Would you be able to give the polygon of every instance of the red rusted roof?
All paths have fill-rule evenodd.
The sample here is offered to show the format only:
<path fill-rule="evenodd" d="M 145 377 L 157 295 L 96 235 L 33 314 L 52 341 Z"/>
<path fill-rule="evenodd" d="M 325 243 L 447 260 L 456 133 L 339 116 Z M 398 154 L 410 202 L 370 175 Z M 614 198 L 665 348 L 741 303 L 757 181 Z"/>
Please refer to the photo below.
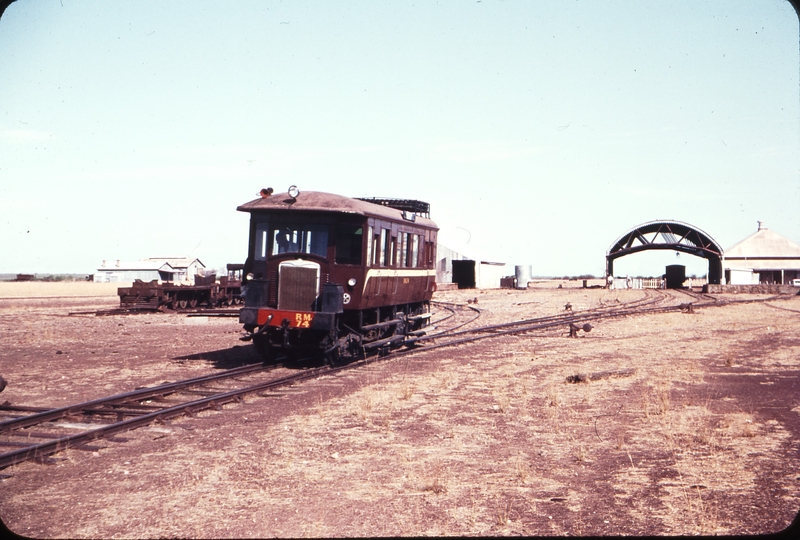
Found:
<path fill-rule="evenodd" d="M 256 199 L 237 207 L 238 211 L 248 212 L 269 211 L 335 212 L 385 218 L 403 222 L 403 212 L 397 209 L 339 195 L 322 192 L 307 191 L 300 192 L 297 198 L 293 199 L 285 193 L 274 193 L 269 197 Z M 417 215 L 414 223 L 421 226 L 436 228 L 435 223 L 430 219 Z"/>

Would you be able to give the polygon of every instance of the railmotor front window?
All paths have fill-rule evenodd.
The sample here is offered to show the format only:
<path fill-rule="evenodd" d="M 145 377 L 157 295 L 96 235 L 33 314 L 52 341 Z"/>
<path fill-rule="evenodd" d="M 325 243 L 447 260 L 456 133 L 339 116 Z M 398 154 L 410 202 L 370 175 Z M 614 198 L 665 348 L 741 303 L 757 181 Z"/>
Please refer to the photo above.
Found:
<path fill-rule="evenodd" d="M 293 225 L 276 225 L 272 230 L 272 243 L 271 256 L 288 253 L 292 253 L 311 254 L 323 257 L 327 257 L 328 233 L 328 227 L 323 225 Z"/>
<path fill-rule="evenodd" d="M 361 226 L 345 225 L 339 225 L 336 229 L 335 239 L 336 243 L 335 261 L 337 264 L 358 265 L 362 264 L 362 243 L 363 229 Z"/>

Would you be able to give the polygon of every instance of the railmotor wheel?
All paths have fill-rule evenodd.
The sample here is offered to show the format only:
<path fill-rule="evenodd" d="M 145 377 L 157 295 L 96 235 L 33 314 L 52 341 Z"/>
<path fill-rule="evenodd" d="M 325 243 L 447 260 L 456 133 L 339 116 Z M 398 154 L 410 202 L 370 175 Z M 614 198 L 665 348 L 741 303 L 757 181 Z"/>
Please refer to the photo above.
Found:
<path fill-rule="evenodd" d="M 253 343 L 256 350 L 262 358 L 265 364 L 267 364 L 271 362 L 273 355 L 267 338 L 264 336 L 255 335 L 253 338 Z"/>
<path fill-rule="evenodd" d="M 345 363 L 340 357 L 338 348 L 334 348 L 334 349 L 327 351 L 323 354 L 324 363 L 332 367 L 336 367 Z"/>

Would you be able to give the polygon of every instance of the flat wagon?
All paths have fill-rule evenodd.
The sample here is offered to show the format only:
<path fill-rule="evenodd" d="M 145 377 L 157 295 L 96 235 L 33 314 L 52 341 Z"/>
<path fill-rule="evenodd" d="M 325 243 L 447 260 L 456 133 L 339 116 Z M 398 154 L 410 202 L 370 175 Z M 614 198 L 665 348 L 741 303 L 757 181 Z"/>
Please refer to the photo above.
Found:
<path fill-rule="evenodd" d="M 189 285 L 169 283 L 160 283 L 156 280 L 145 282 L 136 279 L 131 286 L 118 288 L 118 294 L 120 298 L 120 307 L 128 309 L 152 309 L 169 308 L 175 310 L 200 307 L 215 307 L 237 305 L 242 303 L 241 290 L 241 275 L 244 264 L 227 264 L 227 275 L 218 277 L 214 274 L 203 276 L 196 275 L 194 285 Z"/>

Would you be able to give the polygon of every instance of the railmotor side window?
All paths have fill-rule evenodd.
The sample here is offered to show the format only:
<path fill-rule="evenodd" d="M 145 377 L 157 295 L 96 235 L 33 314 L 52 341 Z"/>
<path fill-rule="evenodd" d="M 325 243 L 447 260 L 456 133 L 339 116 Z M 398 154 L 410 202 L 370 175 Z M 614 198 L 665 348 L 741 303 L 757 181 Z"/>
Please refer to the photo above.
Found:
<path fill-rule="evenodd" d="M 390 230 L 386 229 L 381 229 L 380 240 L 380 255 L 378 261 L 379 266 L 388 266 L 387 260 L 389 259 L 389 252 L 387 248 L 391 238 Z"/>
<path fill-rule="evenodd" d="M 362 262 L 362 245 L 363 227 L 355 225 L 340 225 L 336 228 L 335 235 L 335 264 L 360 265 Z"/>
<path fill-rule="evenodd" d="M 323 257 L 327 257 L 328 229 L 325 225 L 290 225 L 275 225 L 272 231 L 272 245 L 271 256 L 287 253 L 296 253 L 311 254 Z"/>
<path fill-rule="evenodd" d="M 366 254 L 366 262 L 367 266 L 373 266 L 373 258 L 372 260 L 373 254 L 373 227 L 374 226 L 370 225 L 367 230 L 367 238 L 366 245 L 367 249 Z"/>
<path fill-rule="evenodd" d="M 390 267 L 395 265 L 396 238 L 392 236 L 392 232 L 391 229 L 382 229 L 382 249 L 384 257 L 382 266 Z"/>
<path fill-rule="evenodd" d="M 266 260 L 267 256 L 268 234 L 269 224 L 268 220 L 256 222 L 255 231 L 255 245 L 254 252 L 255 260 L 262 261 Z"/>
<path fill-rule="evenodd" d="M 412 242 L 410 250 L 410 266 L 417 267 L 421 266 L 419 263 L 419 253 L 420 235 L 413 234 L 411 236 Z"/>
<path fill-rule="evenodd" d="M 410 234 L 403 232 L 398 233 L 397 242 L 399 254 L 398 255 L 398 266 L 403 267 L 407 267 L 407 255 L 408 245 L 407 238 Z"/>

